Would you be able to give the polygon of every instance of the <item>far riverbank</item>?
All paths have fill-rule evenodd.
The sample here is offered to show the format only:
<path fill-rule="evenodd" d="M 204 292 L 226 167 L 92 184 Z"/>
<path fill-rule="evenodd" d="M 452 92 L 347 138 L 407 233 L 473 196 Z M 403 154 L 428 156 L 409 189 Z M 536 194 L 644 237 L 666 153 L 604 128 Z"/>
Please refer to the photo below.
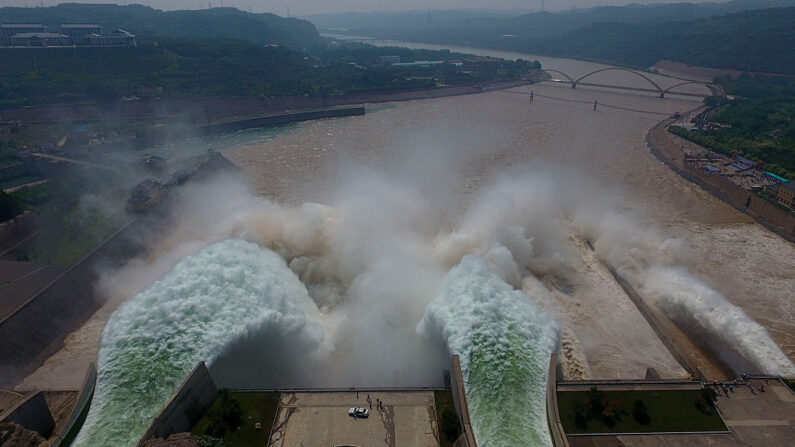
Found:
<path fill-rule="evenodd" d="M 653 155 L 662 161 L 675 172 L 684 178 L 696 184 L 712 195 L 751 217 L 760 224 L 791 242 L 795 242 L 795 216 L 777 208 L 748 191 L 743 189 L 720 177 L 700 171 L 684 162 L 684 153 L 672 140 L 667 131 L 667 127 L 678 118 L 666 118 L 653 127 L 647 132 L 645 141 Z M 698 107 L 686 113 L 688 115 L 702 108 Z"/>
<path fill-rule="evenodd" d="M 77 121 L 82 122 L 113 120 L 155 119 L 166 117 L 181 117 L 186 121 L 202 125 L 272 114 L 284 113 L 299 110 L 306 110 L 371 103 L 397 102 L 474 94 L 512 88 L 539 81 L 545 74 L 541 72 L 528 78 L 489 81 L 463 85 L 395 91 L 377 91 L 313 97 L 306 96 L 264 98 L 184 99 L 124 102 L 109 104 L 80 104 L 34 107 L 6 110 L 1 113 L 4 121 L 21 121 L 32 124 L 45 124 Z"/>

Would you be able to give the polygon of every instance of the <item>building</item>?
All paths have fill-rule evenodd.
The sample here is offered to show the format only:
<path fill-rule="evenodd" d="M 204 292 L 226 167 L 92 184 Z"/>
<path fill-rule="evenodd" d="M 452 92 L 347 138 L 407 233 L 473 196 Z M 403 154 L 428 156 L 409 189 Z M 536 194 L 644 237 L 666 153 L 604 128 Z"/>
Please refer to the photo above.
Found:
<path fill-rule="evenodd" d="M 791 180 L 787 182 L 778 186 L 777 191 L 777 200 L 782 204 L 792 209 L 795 205 L 795 180 Z"/>
<path fill-rule="evenodd" d="M 427 68 L 436 65 L 440 65 L 445 63 L 445 61 L 440 60 L 433 61 L 425 60 L 422 61 L 409 62 L 401 63 L 393 63 L 392 66 L 395 67 L 414 67 Z"/>
<path fill-rule="evenodd" d="M 137 47 L 136 36 L 122 29 L 117 29 L 107 34 L 103 33 L 103 26 L 96 24 L 62 24 L 59 33 L 47 32 L 47 27 L 39 24 L 1 24 L 0 29 L 0 45 L 4 46 L 25 47 L 53 47 L 76 46 L 105 47 Z"/>
<path fill-rule="evenodd" d="M 60 28 L 60 32 L 65 35 L 71 37 L 76 44 L 85 37 L 92 34 L 101 35 L 103 34 L 103 26 L 96 24 L 62 24 Z"/>
<path fill-rule="evenodd" d="M 466 59 L 462 62 L 465 69 L 477 73 L 489 73 L 497 71 L 499 67 L 499 59 L 488 57 L 480 57 L 478 58 Z"/>
<path fill-rule="evenodd" d="M 22 33 L 27 33 L 46 32 L 48 27 L 40 24 L 0 24 L 0 38 L 7 39 L 11 37 L 12 35 Z"/>
<path fill-rule="evenodd" d="M 10 46 L 21 47 L 38 47 L 61 46 L 65 46 L 70 45 L 71 40 L 68 36 L 58 33 L 37 32 L 33 33 L 19 33 L 10 37 Z"/>
<path fill-rule="evenodd" d="M 121 29 L 117 29 L 109 34 L 103 35 L 93 33 L 83 37 L 83 44 L 94 47 L 133 47 L 138 46 L 134 35 Z"/>
<path fill-rule="evenodd" d="M 401 62 L 401 60 L 400 56 L 389 55 L 387 56 L 380 56 L 380 63 L 383 65 L 387 65 L 399 63 Z"/>
<path fill-rule="evenodd" d="M 40 24 L 0 24 L 0 44 L 5 45 L 11 45 L 11 37 L 17 34 L 26 33 L 43 33 L 47 31 L 47 27 Z"/>

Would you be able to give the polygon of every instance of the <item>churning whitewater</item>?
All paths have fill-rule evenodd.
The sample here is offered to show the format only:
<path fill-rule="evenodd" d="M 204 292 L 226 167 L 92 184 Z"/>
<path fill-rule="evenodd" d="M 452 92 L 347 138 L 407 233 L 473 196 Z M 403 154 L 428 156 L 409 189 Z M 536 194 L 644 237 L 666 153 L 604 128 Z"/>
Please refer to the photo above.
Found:
<path fill-rule="evenodd" d="M 459 355 L 475 437 L 480 445 L 500 447 L 533 447 L 551 445 L 545 414 L 546 379 L 550 355 L 556 348 L 558 341 L 558 326 L 525 294 L 514 289 L 489 270 L 487 264 L 478 257 L 469 255 L 445 277 L 441 292 L 429 305 L 418 330 L 427 336 L 440 335 L 446 342 L 451 353 Z"/>
<path fill-rule="evenodd" d="M 708 333 L 733 347 L 763 372 L 792 372 L 792 364 L 763 328 L 688 271 L 683 245 L 623 216 L 590 210 L 587 194 L 568 194 L 556 180 L 535 172 L 505 176 L 479 192 L 461 213 L 436 203 L 410 182 L 394 182 L 368 177 L 347 187 L 338 203 L 286 206 L 253 196 L 235 183 L 207 183 L 188 196 L 171 244 L 204 245 L 206 241 L 234 237 L 253 240 L 225 239 L 182 259 L 158 281 L 122 305 L 112 316 L 103 331 L 96 392 L 86 423 L 75 445 L 134 445 L 156 414 L 199 360 L 213 364 L 213 374 L 244 369 L 236 366 L 273 353 L 272 346 L 289 339 L 290 344 L 278 367 L 300 364 L 319 386 L 384 386 L 384 377 L 391 377 L 393 384 L 426 385 L 448 364 L 444 350 L 460 356 L 473 428 L 480 444 L 490 447 L 541 446 L 551 444 L 544 410 L 549 356 L 559 347 L 559 326 L 544 311 L 554 314 L 555 295 L 572 301 L 584 284 L 571 248 L 573 239 L 590 240 L 597 258 L 626 279 L 674 321 L 695 321 Z M 223 205 L 222 211 L 205 207 L 210 196 Z M 260 384 L 259 371 L 251 386 Z M 165 250 L 181 251 L 166 243 Z M 579 342 L 574 333 L 568 342 Z"/>
<path fill-rule="evenodd" d="M 741 308 L 732 304 L 721 294 L 689 272 L 682 264 L 683 252 L 687 251 L 685 241 L 667 238 L 652 229 L 644 229 L 637 223 L 619 215 L 609 214 L 601 219 L 585 225 L 590 238 L 595 240 L 594 247 L 599 257 L 625 278 L 646 297 L 663 311 L 671 320 L 684 325 L 694 323 L 708 334 L 736 351 L 760 373 L 787 376 L 795 375 L 795 366 L 762 325 L 755 321 Z"/>
<path fill-rule="evenodd" d="M 316 322 L 317 311 L 304 286 L 281 257 L 269 250 L 242 240 L 226 240 L 206 247 L 196 254 L 181 259 L 167 275 L 119 307 L 111 317 L 103 332 L 98 365 L 98 377 L 95 395 L 84 426 L 75 442 L 75 446 L 134 446 L 149 423 L 195 365 L 202 360 L 213 362 L 232 342 L 267 328 L 285 336 L 302 339 L 310 346 L 319 344 L 323 337 L 322 327 Z"/>

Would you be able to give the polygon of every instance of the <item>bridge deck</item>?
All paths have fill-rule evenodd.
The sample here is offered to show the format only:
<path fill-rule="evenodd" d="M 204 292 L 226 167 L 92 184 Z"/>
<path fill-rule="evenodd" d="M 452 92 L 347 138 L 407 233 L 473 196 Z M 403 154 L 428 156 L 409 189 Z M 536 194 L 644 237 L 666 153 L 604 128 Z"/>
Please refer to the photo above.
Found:
<path fill-rule="evenodd" d="M 637 87 L 632 87 L 615 85 L 581 82 L 577 82 L 576 86 L 584 86 L 606 88 L 626 90 L 671 95 L 677 95 L 702 98 L 711 96 L 708 94 L 702 94 L 686 92 L 670 91 L 662 91 L 657 89 Z M 572 85 L 571 81 L 556 79 L 541 80 L 541 82 L 562 83 Z"/>

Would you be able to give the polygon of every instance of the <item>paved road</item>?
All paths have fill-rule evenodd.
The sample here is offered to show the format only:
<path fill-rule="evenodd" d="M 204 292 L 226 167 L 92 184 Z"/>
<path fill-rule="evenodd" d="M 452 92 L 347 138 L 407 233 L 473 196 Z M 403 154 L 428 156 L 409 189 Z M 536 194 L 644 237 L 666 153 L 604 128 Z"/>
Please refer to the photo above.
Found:
<path fill-rule="evenodd" d="M 269 446 L 277 447 L 343 445 L 385 447 L 439 447 L 433 391 L 422 392 L 360 392 L 358 396 L 352 392 L 283 393 Z M 348 416 L 349 407 L 364 407 L 370 409 L 370 416 L 366 419 L 359 419 Z M 383 409 L 377 408 L 376 399 L 383 399 Z M 372 402 L 372 407 L 367 401 L 368 394 Z"/>

